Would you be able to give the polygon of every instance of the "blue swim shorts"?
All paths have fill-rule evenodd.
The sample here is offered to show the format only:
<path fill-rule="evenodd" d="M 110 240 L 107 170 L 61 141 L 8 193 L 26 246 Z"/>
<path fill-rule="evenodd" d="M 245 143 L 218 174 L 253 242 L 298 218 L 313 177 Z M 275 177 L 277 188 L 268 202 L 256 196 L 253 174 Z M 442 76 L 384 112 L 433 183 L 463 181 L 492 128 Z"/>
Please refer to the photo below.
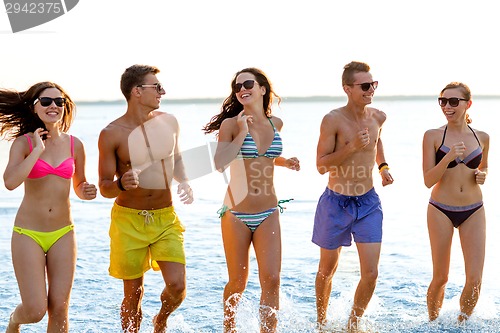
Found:
<path fill-rule="evenodd" d="M 343 195 L 326 188 L 318 202 L 315 216 L 312 242 L 321 247 L 327 249 L 336 249 L 341 246 L 350 246 L 352 238 L 358 243 L 380 243 L 382 239 L 382 226 L 383 214 L 380 200 L 378 195 L 373 188 L 361 196 L 349 196 Z"/>

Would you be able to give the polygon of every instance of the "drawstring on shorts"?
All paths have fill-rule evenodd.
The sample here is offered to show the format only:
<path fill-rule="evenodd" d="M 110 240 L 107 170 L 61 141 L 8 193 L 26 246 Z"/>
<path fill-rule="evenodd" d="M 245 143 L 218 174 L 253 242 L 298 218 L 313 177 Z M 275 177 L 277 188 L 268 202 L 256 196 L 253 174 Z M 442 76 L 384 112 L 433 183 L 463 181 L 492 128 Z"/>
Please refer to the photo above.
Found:
<path fill-rule="evenodd" d="M 154 221 L 153 214 L 154 216 L 154 212 L 150 212 L 146 210 L 142 210 L 142 211 L 137 214 L 143 216 L 144 216 L 145 220 L 145 224 L 149 224 Z"/>

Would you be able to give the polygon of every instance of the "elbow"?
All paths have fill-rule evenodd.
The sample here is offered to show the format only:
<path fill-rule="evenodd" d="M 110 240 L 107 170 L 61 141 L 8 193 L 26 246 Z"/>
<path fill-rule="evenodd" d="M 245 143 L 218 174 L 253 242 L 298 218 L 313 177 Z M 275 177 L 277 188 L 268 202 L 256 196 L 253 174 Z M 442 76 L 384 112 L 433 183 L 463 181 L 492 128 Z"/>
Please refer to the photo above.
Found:
<path fill-rule="evenodd" d="M 11 180 L 4 178 L 4 184 L 7 190 L 11 191 L 16 189 L 20 184 L 12 182 Z"/>
<path fill-rule="evenodd" d="M 11 182 L 6 182 L 4 183 L 6 188 L 6 189 L 10 191 L 14 190 L 19 186 L 17 185 L 9 183 Z"/>
<path fill-rule="evenodd" d="M 317 163 L 316 166 L 318 172 L 322 175 L 323 175 L 328 172 L 328 168 L 326 166 L 322 165 L 319 163 Z"/>

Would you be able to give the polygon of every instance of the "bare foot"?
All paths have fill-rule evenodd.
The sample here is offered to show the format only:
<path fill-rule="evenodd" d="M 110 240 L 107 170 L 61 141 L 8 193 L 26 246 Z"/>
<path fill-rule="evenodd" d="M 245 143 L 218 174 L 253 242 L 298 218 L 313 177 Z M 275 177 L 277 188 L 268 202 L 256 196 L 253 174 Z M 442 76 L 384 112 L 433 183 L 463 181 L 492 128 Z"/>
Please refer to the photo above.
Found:
<path fill-rule="evenodd" d="M 13 321 L 13 314 L 14 314 L 13 312 L 10 316 L 9 322 L 6 331 L 6 333 L 20 333 L 20 324 L 14 324 Z"/>
<path fill-rule="evenodd" d="M 157 315 L 155 315 L 153 319 L 153 321 L 154 333 L 166 333 L 167 329 L 167 326 L 166 319 L 164 323 L 161 323 L 157 322 Z"/>

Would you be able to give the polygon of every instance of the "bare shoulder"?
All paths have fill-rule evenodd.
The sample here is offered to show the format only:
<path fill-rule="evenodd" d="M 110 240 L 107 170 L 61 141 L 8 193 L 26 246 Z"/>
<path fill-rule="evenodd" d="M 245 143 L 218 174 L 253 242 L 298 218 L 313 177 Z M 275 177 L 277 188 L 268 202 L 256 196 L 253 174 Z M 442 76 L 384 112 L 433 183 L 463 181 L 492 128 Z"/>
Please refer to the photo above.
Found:
<path fill-rule="evenodd" d="M 479 138 L 480 142 L 484 143 L 488 143 L 490 138 L 488 133 L 484 132 L 485 131 L 478 130 L 474 128 L 473 129 L 473 130 L 478 138 Z"/>
<path fill-rule="evenodd" d="M 374 119 L 381 125 L 386 121 L 387 117 L 386 113 L 378 109 L 374 108 L 370 108 L 371 113 Z"/>
<path fill-rule="evenodd" d="M 230 117 L 232 118 L 227 118 L 223 120 L 220 126 L 219 131 L 228 131 L 237 126 L 237 117 Z"/>
<path fill-rule="evenodd" d="M 274 125 L 278 130 L 281 130 L 282 126 L 283 128 L 283 123 L 282 119 L 278 118 L 280 117 L 272 116 L 270 119 Z"/>
<path fill-rule="evenodd" d="M 345 118 L 341 112 L 341 110 L 339 107 L 338 109 L 334 109 L 324 115 L 323 120 L 323 122 L 336 122 L 341 121 Z"/>
<path fill-rule="evenodd" d="M 431 140 L 433 141 L 441 138 L 444 132 L 444 126 L 443 126 L 439 128 L 430 129 L 426 130 L 424 134 L 424 140 Z"/>

